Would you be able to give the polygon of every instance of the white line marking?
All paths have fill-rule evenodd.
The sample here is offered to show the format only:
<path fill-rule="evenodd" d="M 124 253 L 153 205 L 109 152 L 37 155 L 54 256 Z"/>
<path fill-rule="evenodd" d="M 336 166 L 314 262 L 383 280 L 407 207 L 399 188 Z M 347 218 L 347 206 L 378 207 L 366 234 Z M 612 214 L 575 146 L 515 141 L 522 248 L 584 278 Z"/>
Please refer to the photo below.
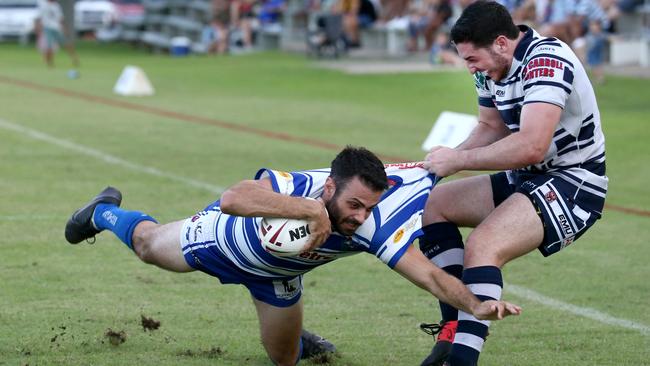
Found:
<path fill-rule="evenodd" d="M 0 118 L 0 127 L 20 133 L 34 139 L 46 142 L 96 158 L 110 164 L 121 166 L 132 170 L 180 182 L 190 186 L 207 190 L 214 193 L 222 194 L 225 188 L 164 172 L 154 168 L 133 163 L 100 151 L 46 134 L 17 124 L 12 123 Z M 581 307 L 548 297 L 529 289 L 508 283 L 505 287 L 506 292 L 521 298 L 587 318 L 606 324 L 612 325 L 635 330 L 645 335 L 650 335 L 650 326 L 620 318 L 616 318 L 597 310 L 585 307 Z M 4 217 L 10 219 L 18 219 L 11 217 Z"/>
<path fill-rule="evenodd" d="M 601 323 L 621 327 L 638 331 L 644 335 L 650 335 L 650 327 L 641 323 L 636 322 L 621 318 L 617 318 L 597 310 L 591 308 L 578 306 L 567 303 L 551 298 L 529 289 L 508 283 L 504 287 L 504 291 L 526 300 L 532 301 L 546 306 L 570 313 L 597 321 Z"/>
<path fill-rule="evenodd" d="M 110 164 L 117 165 L 131 170 L 169 179 L 178 182 L 194 187 L 206 190 L 213 193 L 220 194 L 224 192 L 225 188 L 196 180 L 161 171 L 155 168 L 130 162 L 102 151 L 91 148 L 49 135 L 39 131 L 10 122 L 0 118 L 0 127 L 9 130 L 20 133 L 28 137 L 53 144 L 66 149 L 75 151 L 91 157 L 96 158 Z"/>

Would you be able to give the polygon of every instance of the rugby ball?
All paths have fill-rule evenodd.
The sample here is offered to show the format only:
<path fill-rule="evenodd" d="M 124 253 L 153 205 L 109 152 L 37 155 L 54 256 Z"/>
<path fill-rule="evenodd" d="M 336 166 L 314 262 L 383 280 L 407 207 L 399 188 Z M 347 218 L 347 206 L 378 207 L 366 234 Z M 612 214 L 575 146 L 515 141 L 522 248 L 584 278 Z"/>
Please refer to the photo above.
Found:
<path fill-rule="evenodd" d="M 310 238 L 310 232 L 307 220 L 280 218 L 263 218 L 260 225 L 260 242 L 267 252 L 277 256 L 283 257 L 294 256 L 300 253 L 303 248 Z"/>

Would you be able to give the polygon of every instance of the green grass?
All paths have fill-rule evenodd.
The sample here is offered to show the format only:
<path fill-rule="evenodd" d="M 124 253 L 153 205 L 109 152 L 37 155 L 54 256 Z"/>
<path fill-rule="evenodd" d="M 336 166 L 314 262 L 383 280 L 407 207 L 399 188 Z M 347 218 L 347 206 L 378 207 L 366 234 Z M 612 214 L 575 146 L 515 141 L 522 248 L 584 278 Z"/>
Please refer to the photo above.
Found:
<path fill-rule="evenodd" d="M 476 97 L 470 77 L 464 72 L 355 76 L 319 69 L 302 56 L 269 53 L 235 57 L 199 57 L 177 58 L 151 55 L 122 46 L 82 44 L 79 51 L 82 63 L 80 80 L 66 80 L 66 55 L 57 55 L 58 69 L 46 70 L 35 49 L 0 44 L 0 120 L 108 154 L 138 165 L 222 187 L 251 176 L 262 166 L 288 170 L 328 166 L 334 150 L 131 110 L 8 83 L 5 78 L 198 116 L 266 131 L 280 131 L 342 146 L 349 143 L 363 145 L 381 154 L 411 160 L 422 159 L 421 144 L 441 110 L 475 113 Z M 68 246 L 61 232 L 70 212 L 108 183 L 123 190 L 126 208 L 141 209 L 164 222 L 187 217 L 218 197 L 214 192 L 110 163 L 22 132 L 0 127 L 0 365 L 103 365 L 126 364 L 151 365 L 270 365 L 260 345 L 254 308 L 244 287 L 219 285 L 217 280 L 200 273 L 177 275 L 142 264 L 111 235 L 102 234 L 95 245 Z M 416 328 L 417 323 L 439 319 L 436 301 L 395 274 L 371 256 L 362 254 L 321 267 L 305 277 L 305 326 L 333 340 L 341 352 L 334 365 L 416 365 L 427 354 L 433 342 Z M 512 263 L 504 270 L 507 283 L 528 288 L 552 298 L 649 326 L 650 218 L 606 210 L 603 220 L 564 253 L 545 259 L 535 252 Z M 493 324 L 481 365 L 650 365 L 650 335 L 577 316 L 510 294 L 506 285 L 505 298 L 524 305 L 524 315 Z M 647 118 L 650 108 L 645 80 L 612 77 L 597 90 L 607 142 L 610 204 L 650 211 L 650 196 L 647 188 L 650 129 Z M 157 92 L 154 97 L 129 99 L 112 95 L 113 86 L 124 65 L 138 65 L 146 71 Z M 108 328 L 127 333 L 126 343 L 112 347 L 104 334 Z M 161 321 L 161 329 L 146 333 L 140 325 L 141 313 Z"/>

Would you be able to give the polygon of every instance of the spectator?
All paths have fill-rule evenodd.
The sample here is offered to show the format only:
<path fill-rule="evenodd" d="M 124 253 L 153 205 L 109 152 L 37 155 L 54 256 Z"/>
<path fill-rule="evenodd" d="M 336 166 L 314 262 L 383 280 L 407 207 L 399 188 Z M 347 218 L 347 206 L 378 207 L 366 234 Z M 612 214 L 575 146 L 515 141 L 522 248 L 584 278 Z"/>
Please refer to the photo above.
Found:
<path fill-rule="evenodd" d="M 450 39 L 449 34 L 441 31 L 437 33 L 435 41 L 430 52 L 430 62 L 433 64 L 445 64 L 460 67 L 464 66 L 464 61 L 458 54 Z"/>
<path fill-rule="evenodd" d="M 339 0 L 334 9 L 335 13 L 340 13 L 343 17 L 343 27 L 348 48 L 356 48 L 360 47 L 360 29 L 369 27 L 377 20 L 378 16 L 375 6 L 370 0 Z"/>
<path fill-rule="evenodd" d="M 281 31 L 281 22 L 283 14 L 286 8 L 285 0 L 263 0 L 258 17 L 260 23 L 263 28 L 273 28 Z"/>
<path fill-rule="evenodd" d="M 418 51 L 418 38 L 421 34 L 425 38 L 425 50 L 431 50 L 434 42 L 434 38 L 441 26 L 443 26 L 452 15 L 452 8 L 449 0 L 422 0 L 419 9 L 416 9 L 414 15 L 409 23 L 409 33 L 410 37 L 408 45 L 408 51 L 413 52 Z"/>
<path fill-rule="evenodd" d="M 539 32 L 542 36 L 558 38 L 570 45 L 575 37 L 572 32 L 572 16 L 575 11 L 575 0 L 535 0 L 536 18 L 536 22 L 538 25 Z"/>
<path fill-rule="evenodd" d="M 220 21 L 218 16 L 214 16 L 209 24 L 205 26 L 202 32 L 201 41 L 209 54 L 224 54 L 227 50 L 229 35 L 227 27 Z"/>
<path fill-rule="evenodd" d="M 72 42 L 70 38 L 64 37 L 63 13 L 60 4 L 55 0 L 40 0 L 38 8 L 37 34 L 39 48 L 43 55 L 45 61 L 48 67 L 54 67 L 54 53 L 59 47 L 63 47 L 69 55 L 75 68 L 79 67 L 79 61 Z M 78 77 L 77 70 L 71 70 L 68 74 L 72 77 Z"/>
<path fill-rule="evenodd" d="M 633 12 L 645 2 L 642 0 L 619 0 L 617 4 L 618 8 L 622 11 L 626 13 L 631 13 Z"/>
<path fill-rule="evenodd" d="M 378 21 L 382 23 L 386 23 L 392 20 L 396 19 L 401 18 L 407 15 L 409 11 L 410 0 L 380 0 L 381 9 Z"/>
<path fill-rule="evenodd" d="M 589 31 L 585 37 L 586 41 L 587 54 L 586 61 L 592 73 L 592 81 L 597 84 L 602 84 L 604 81 L 604 69 L 603 69 L 605 49 L 607 42 L 607 34 L 603 31 L 601 22 L 596 20 L 592 20 L 589 25 Z"/>
<path fill-rule="evenodd" d="M 255 18 L 254 10 L 255 0 L 233 0 L 230 5 L 230 9 L 231 31 L 239 35 L 242 47 L 246 51 L 252 50 L 253 42 L 253 21 Z"/>

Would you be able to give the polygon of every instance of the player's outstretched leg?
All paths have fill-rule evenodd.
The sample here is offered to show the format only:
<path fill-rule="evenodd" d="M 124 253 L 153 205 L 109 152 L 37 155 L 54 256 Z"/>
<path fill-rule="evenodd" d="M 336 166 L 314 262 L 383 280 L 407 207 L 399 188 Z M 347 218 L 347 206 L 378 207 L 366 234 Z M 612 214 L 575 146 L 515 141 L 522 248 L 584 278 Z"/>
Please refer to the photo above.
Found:
<path fill-rule="evenodd" d="M 124 210 L 119 207 L 121 203 L 122 197 L 120 191 L 112 187 L 107 187 L 83 207 L 74 212 L 66 224 L 65 233 L 66 240 L 73 245 L 85 240 L 92 238 L 100 232 L 106 229 L 112 232 L 133 251 L 133 233 L 137 225 L 144 221 L 150 221 L 156 223 L 155 219 L 141 212 Z"/>
<path fill-rule="evenodd" d="M 301 333 L 301 338 L 302 348 L 301 359 L 306 359 L 325 354 L 331 353 L 335 353 L 336 349 L 335 345 L 330 342 L 326 339 L 318 335 L 303 329 Z"/>
<path fill-rule="evenodd" d="M 109 204 L 119 207 L 121 205 L 122 195 L 120 191 L 115 188 L 108 186 L 89 202 L 84 206 L 74 212 L 68 221 L 65 227 L 65 239 L 71 244 L 77 244 L 84 240 L 91 239 L 102 230 L 97 229 L 93 223 L 93 215 L 97 206 L 102 203 Z"/>

